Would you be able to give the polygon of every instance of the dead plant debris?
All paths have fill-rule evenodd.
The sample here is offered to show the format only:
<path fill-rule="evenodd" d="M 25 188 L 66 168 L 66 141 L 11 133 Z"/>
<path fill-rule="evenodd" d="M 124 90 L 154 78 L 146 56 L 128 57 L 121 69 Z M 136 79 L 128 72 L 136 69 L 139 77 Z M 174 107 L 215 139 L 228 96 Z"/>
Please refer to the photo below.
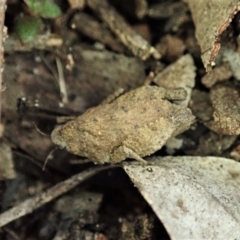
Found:
<path fill-rule="evenodd" d="M 133 240 L 160 239 L 204 239 L 239 238 L 240 200 L 238 195 L 240 159 L 240 77 L 239 2 L 235 0 L 183 0 L 164 1 L 136 0 L 62 0 L 54 1 L 62 12 L 61 16 L 43 21 L 33 42 L 21 43 L 15 29 L 15 20 L 20 16 L 35 15 L 29 8 L 29 1 L 13 0 L 6 1 L 0 0 L 0 70 L 0 101 L 1 111 L 0 134 L 0 239 L 129 239 Z M 93 167 L 93 163 L 106 165 Z"/>

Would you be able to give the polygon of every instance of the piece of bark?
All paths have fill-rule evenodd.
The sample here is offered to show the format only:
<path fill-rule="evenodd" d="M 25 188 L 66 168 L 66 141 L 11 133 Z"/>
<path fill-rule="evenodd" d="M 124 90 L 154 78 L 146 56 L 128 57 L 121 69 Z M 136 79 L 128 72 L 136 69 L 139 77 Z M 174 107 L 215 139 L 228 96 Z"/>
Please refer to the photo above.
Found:
<path fill-rule="evenodd" d="M 240 121 L 239 108 L 240 108 L 238 91 L 231 86 L 224 85 L 222 84 L 218 84 L 211 89 L 210 96 L 208 93 L 195 90 L 192 95 L 192 99 L 190 108 L 192 109 L 194 115 L 197 116 L 206 127 L 215 132 L 219 134 L 232 135 L 236 135 L 240 134 Z"/>
<path fill-rule="evenodd" d="M 218 129 L 218 133 L 229 135 L 239 135 L 240 133 L 240 102 L 239 93 L 237 89 L 227 85 L 219 84 L 215 86 L 215 87 L 211 89 L 210 96 L 214 111 L 213 113 L 214 121 L 215 124 Z"/>
<path fill-rule="evenodd" d="M 215 59 L 221 46 L 220 43 L 220 37 L 223 32 L 228 27 L 236 13 L 238 12 L 240 8 L 239 4 L 237 0 L 232 0 L 228 1 L 224 0 L 211 0 L 207 1 L 191 0 L 184 0 L 189 6 L 194 23 L 195 23 L 196 31 L 195 35 L 201 48 L 201 57 L 204 65 L 207 71 L 211 70 L 211 68 L 214 64 Z"/>
<path fill-rule="evenodd" d="M 111 30 L 127 48 L 131 51 L 133 55 L 145 60 L 152 56 L 157 59 L 160 59 L 161 56 L 160 56 L 159 52 L 144 39 L 131 28 L 120 14 L 110 5 L 108 3 L 106 0 L 96 1 L 98 0 L 87 0 L 87 3 L 90 8 L 98 14 Z"/>

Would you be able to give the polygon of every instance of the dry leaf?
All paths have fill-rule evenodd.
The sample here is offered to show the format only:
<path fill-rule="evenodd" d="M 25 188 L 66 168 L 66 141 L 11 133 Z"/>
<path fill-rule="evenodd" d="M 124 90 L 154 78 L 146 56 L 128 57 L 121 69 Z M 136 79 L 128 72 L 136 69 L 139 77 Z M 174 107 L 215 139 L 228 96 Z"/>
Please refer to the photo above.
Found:
<path fill-rule="evenodd" d="M 145 166 L 134 163 L 124 163 L 124 169 L 146 200 L 148 202 L 164 225 L 169 234 L 172 239 L 237 239 L 240 235 L 240 194 L 239 190 L 240 178 L 240 164 L 232 160 L 223 158 L 211 157 L 172 157 L 158 158 L 149 158 L 157 164 Z"/>
<path fill-rule="evenodd" d="M 232 0 L 228 1 L 224 0 L 210 0 L 206 1 L 192 0 L 184 0 L 189 6 L 196 29 L 196 37 L 201 48 L 202 60 L 206 69 L 209 70 L 214 63 L 214 60 L 220 48 L 220 43 L 219 38 L 223 32 L 228 27 L 236 13 L 239 11 L 240 7 L 237 0 Z"/>

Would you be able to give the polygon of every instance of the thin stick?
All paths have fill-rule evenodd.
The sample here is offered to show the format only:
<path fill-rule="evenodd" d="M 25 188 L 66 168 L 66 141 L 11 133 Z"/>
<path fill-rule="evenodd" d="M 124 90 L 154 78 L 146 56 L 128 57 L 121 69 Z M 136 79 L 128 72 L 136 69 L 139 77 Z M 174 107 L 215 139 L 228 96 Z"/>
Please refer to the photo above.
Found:
<path fill-rule="evenodd" d="M 68 103 L 68 98 L 67 93 L 65 80 L 64 75 L 62 64 L 60 59 L 57 56 L 56 61 L 56 63 L 58 71 L 58 75 L 59 87 L 62 99 L 62 102 L 64 105 Z"/>
<path fill-rule="evenodd" d="M 1 214 L 0 215 L 0 227 L 1 227 L 21 217 L 33 212 L 33 211 L 47 203 L 53 200 L 63 194 L 69 191 L 81 183 L 94 175 L 99 172 L 110 168 L 118 167 L 121 165 L 110 165 L 106 166 L 100 166 L 92 168 L 89 169 L 85 171 L 72 176 L 72 177 L 64 181 L 59 183 L 45 191 L 37 195 L 26 200 L 14 207 Z"/>
<path fill-rule="evenodd" d="M 61 98 L 62 99 L 61 104 L 64 105 L 68 103 L 68 99 L 66 87 L 64 75 L 63 69 L 61 61 L 57 56 L 56 61 L 56 62 L 58 73 L 57 73 L 48 60 L 43 56 L 41 56 L 42 61 L 43 61 L 54 77 L 57 81 L 60 92 Z"/>
<path fill-rule="evenodd" d="M 45 64 L 48 69 L 52 74 L 53 75 L 57 82 L 58 85 L 58 74 L 54 68 L 52 66 L 48 59 L 46 58 L 42 55 L 40 55 L 40 56 L 42 60 Z"/>
<path fill-rule="evenodd" d="M 45 171 L 46 166 L 48 162 L 52 157 L 52 155 L 57 149 L 58 148 L 54 148 L 54 150 L 53 148 L 47 156 L 44 162 L 42 169 L 42 171 Z"/>
<path fill-rule="evenodd" d="M 13 36 L 9 36 L 7 40 L 4 44 L 4 51 L 9 54 L 14 54 L 14 52 L 29 52 L 33 50 L 33 49 L 44 50 L 50 50 L 61 47 L 63 43 L 63 41 L 60 37 L 53 34 L 47 33 L 43 34 L 45 35 L 38 35 L 34 40 L 34 41 L 29 42 L 23 46 L 19 40 L 19 38 Z"/>
<path fill-rule="evenodd" d="M 36 129 L 38 133 L 42 134 L 41 135 L 49 137 L 49 134 L 46 134 L 39 129 L 35 122 L 32 122 L 32 123 Z"/>

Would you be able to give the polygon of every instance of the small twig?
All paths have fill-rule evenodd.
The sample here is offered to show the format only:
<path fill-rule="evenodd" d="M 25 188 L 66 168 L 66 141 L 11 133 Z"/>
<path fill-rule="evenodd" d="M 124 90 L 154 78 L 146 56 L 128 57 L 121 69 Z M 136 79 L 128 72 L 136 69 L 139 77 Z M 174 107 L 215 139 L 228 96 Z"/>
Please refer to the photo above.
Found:
<path fill-rule="evenodd" d="M 53 200 L 63 194 L 69 191 L 81 183 L 94 175 L 99 172 L 110 168 L 118 167 L 121 165 L 110 165 L 106 166 L 102 166 L 93 168 L 91 168 L 83 172 L 79 173 L 64 181 L 59 183 L 45 191 L 37 195 L 26 200 L 14 207 L 1 214 L 0 215 L 0 227 L 2 227 L 7 224 L 21 217 L 33 212 L 33 211 L 47 203 Z"/>
<path fill-rule="evenodd" d="M 32 122 L 32 123 L 37 131 L 39 133 L 44 136 L 50 137 L 48 136 L 50 135 L 45 133 L 39 129 L 35 122 Z"/>
<path fill-rule="evenodd" d="M 68 98 L 67 93 L 65 80 L 64 75 L 62 64 L 60 59 L 57 56 L 56 61 L 56 63 L 58 71 L 58 75 L 59 87 L 62 99 L 62 102 L 64 105 L 68 103 Z"/>
<path fill-rule="evenodd" d="M 151 55 L 152 56 L 157 59 L 160 59 L 161 56 L 159 52 L 152 46 L 141 36 L 137 33 L 131 28 L 120 14 L 110 5 L 108 3 L 106 0 L 87 0 L 87 3 L 90 8 L 94 11 L 99 14 L 99 15 L 109 28 L 119 39 L 134 55 L 144 60 L 148 59 Z"/>
<path fill-rule="evenodd" d="M 54 69 L 51 64 L 47 58 L 46 58 L 42 55 L 40 55 L 41 60 L 42 60 L 48 69 L 52 74 L 58 83 L 58 74 L 56 70 L 55 71 L 55 67 Z"/>
<path fill-rule="evenodd" d="M 5 51 L 6 52 L 10 54 L 16 52 L 29 52 L 33 50 L 34 49 L 44 50 L 48 49 L 52 49 L 57 48 L 62 46 L 63 42 L 63 40 L 58 36 L 51 34 L 47 33 L 43 35 L 39 35 L 33 40 L 35 41 L 27 42 L 29 43 L 23 45 L 19 40 L 19 39 L 13 36 L 9 36 L 7 41 L 4 43 L 4 47 Z"/>
<path fill-rule="evenodd" d="M 54 148 L 54 150 L 53 148 L 47 156 L 44 162 L 42 169 L 42 171 L 45 171 L 46 166 L 49 160 L 52 159 L 52 155 L 57 149 L 58 148 Z"/>

